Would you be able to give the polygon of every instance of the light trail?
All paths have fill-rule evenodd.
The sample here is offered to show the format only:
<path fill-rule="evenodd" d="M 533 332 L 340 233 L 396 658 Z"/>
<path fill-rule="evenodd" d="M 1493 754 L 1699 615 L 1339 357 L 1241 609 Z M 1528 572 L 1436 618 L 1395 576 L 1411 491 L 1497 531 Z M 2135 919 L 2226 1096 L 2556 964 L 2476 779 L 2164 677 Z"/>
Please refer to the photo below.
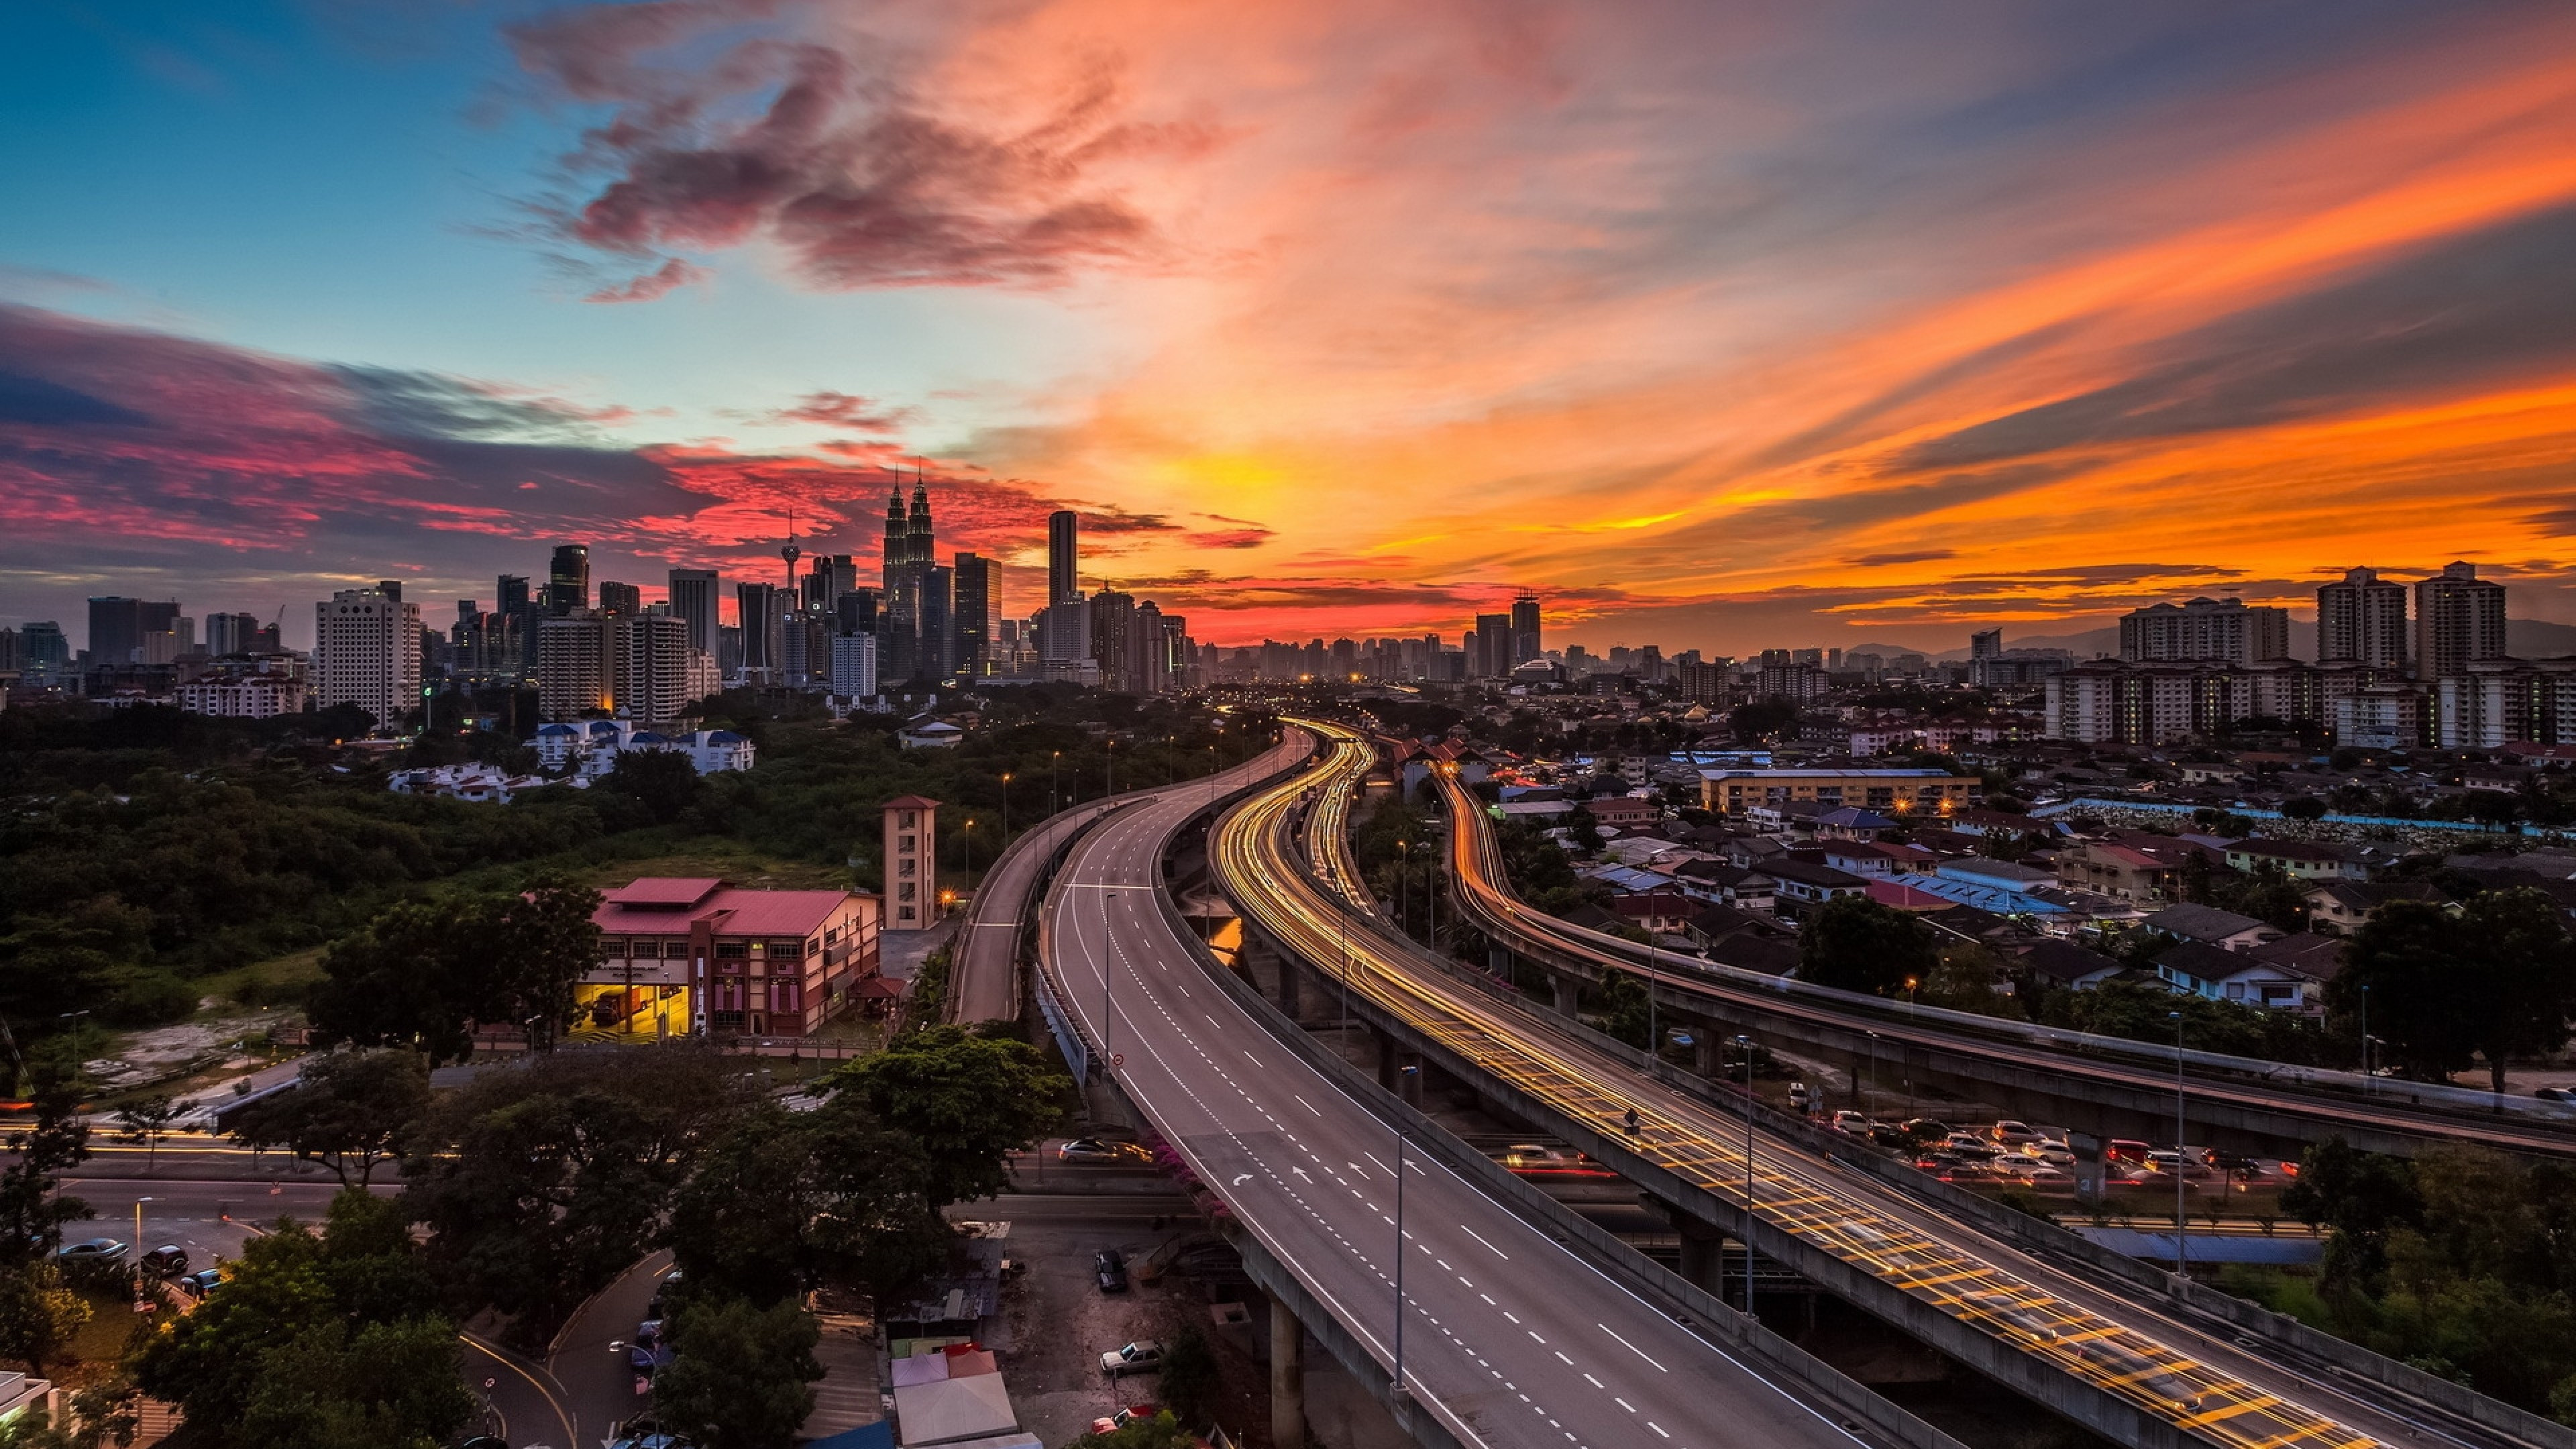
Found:
<path fill-rule="evenodd" d="M 2384 1442 L 2208 1363 L 2153 1334 L 2075 1302 L 1989 1259 L 2018 1257 L 1961 1229 L 1973 1253 L 1869 1202 L 1859 1189 L 1829 1176 L 1823 1165 L 1771 1138 L 1753 1152 L 1751 1212 L 1985 1334 L 2206 1440 L 2238 1449 L 2358 1449 Z M 1628 1067 L 1603 1062 L 1412 970 L 1372 932 L 1349 933 L 1335 904 L 1313 887 L 1289 837 L 1296 806 L 1311 793 L 1318 808 L 1353 791 L 1374 755 L 1367 743 L 1344 726 L 1298 721 L 1331 742 L 1329 755 L 1307 772 L 1252 797 L 1220 823 L 1212 853 L 1236 902 L 1261 930 L 1315 964 L 1344 962 L 1349 986 L 1470 1063 L 1580 1121 L 1616 1124 L 1633 1108 L 1641 1122 L 1632 1150 L 1714 1195 L 1743 1205 L 1747 1175 L 1740 1128 L 1695 1105 L 1640 1091 Z M 1344 858 L 1321 872 L 1345 890 L 1357 884 L 1343 849 Z"/>

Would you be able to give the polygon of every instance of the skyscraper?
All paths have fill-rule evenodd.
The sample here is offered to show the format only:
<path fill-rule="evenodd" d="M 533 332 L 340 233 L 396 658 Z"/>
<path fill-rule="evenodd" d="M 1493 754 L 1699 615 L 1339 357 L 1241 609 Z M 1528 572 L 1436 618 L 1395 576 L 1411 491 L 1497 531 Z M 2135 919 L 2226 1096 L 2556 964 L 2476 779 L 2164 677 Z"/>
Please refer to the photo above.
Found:
<path fill-rule="evenodd" d="M 216 612 L 206 616 L 205 629 L 208 654 L 218 657 L 246 654 L 251 650 L 253 637 L 259 626 L 257 619 L 248 613 Z"/>
<path fill-rule="evenodd" d="M 640 614 L 642 610 L 640 587 L 634 585 L 612 581 L 603 581 L 599 587 L 599 608 L 604 612 L 628 616 Z"/>
<path fill-rule="evenodd" d="M 132 662 L 140 648 L 143 629 L 141 600 L 122 596 L 93 596 L 88 601 L 88 649 L 91 662 L 98 665 L 122 665 Z"/>
<path fill-rule="evenodd" d="M 417 706 L 421 679 L 419 606 L 398 601 L 380 588 L 337 591 L 331 600 L 316 604 L 317 626 L 313 670 L 313 698 L 317 710 L 351 703 L 368 712 L 383 733 L 395 732 L 408 712 Z"/>
<path fill-rule="evenodd" d="M 668 599 L 671 614 L 688 622 L 690 646 L 713 657 L 718 651 L 717 631 L 720 626 L 720 576 L 715 570 L 674 569 L 670 571 Z"/>
<path fill-rule="evenodd" d="M 953 604 L 954 576 L 950 567 L 933 563 L 922 566 L 921 641 L 922 660 L 915 677 L 945 679 L 954 674 L 957 644 Z"/>
<path fill-rule="evenodd" d="M 1129 649 L 1135 617 L 1134 596 L 1105 587 L 1089 599 L 1089 639 L 1101 687 L 1116 692 L 1135 692 Z"/>
<path fill-rule="evenodd" d="M 1482 677 L 1500 677 L 1508 675 L 1516 662 L 1511 657 L 1512 618 L 1508 613 L 1477 614 L 1470 665 L 1471 674 Z"/>
<path fill-rule="evenodd" d="M 497 598 L 494 612 L 499 620 L 500 641 L 493 651 L 495 671 L 525 678 L 530 672 L 536 623 L 541 611 L 537 600 L 532 597 L 529 580 L 526 576 L 503 575 L 497 577 Z"/>
<path fill-rule="evenodd" d="M 955 640 L 953 673 L 960 678 L 979 679 L 990 673 L 995 598 L 992 561 L 968 550 L 957 553 L 953 569 L 953 636 Z"/>
<path fill-rule="evenodd" d="M 782 626 L 778 585 L 743 582 L 737 584 L 737 620 L 741 636 L 741 669 L 746 677 L 756 682 L 769 682 L 778 664 L 778 647 Z"/>
<path fill-rule="evenodd" d="M 1522 590 L 1511 608 L 1511 649 L 1513 665 L 1544 657 L 1540 600 L 1533 591 Z"/>
<path fill-rule="evenodd" d="M 1077 568 L 1078 514 L 1071 510 L 1052 512 L 1049 518 L 1048 567 L 1048 593 L 1045 602 L 1050 605 L 1081 597 Z"/>
<path fill-rule="evenodd" d="M 937 625 L 929 618 L 935 536 L 926 487 L 916 486 L 907 511 L 898 485 L 890 496 L 886 515 L 881 563 L 882 579 L 879 634 L 879 673 L 881 680 L 894 684 L 931 679 L 941 670 L 946 647 L 947 599 L 939 600 Z M 943 570 L 938 584 L 948 582 Z"/>
<path fill-rule="evenodd" d="M 536 662 L 541 718 L 550 721 L 576 720 L 613 708 L 610 623 L 594 611 L 586 610 L 542 620 L 537 633 Z"/>
<path fill-rule="evenodd" d="M 2416 583 L 2415 664 L 2417 677 L 2432 680 L 2464 673 L 2469 663 L 2507 657 L 2505 587 L 2498 583 L 2477 579 L 2475 565 L 2455 560 L 2438 575 Z"/>
<path fill-rule="evenodd" d="M 31 621 L 23 626 L 20 636 L 21 667 L 29 675 L 45 676 L 61 671 L 69 665 L 72 655 L 67 638 L 57 621 Z"/>
<path fill-rule="evenodd" d="M 2357 568 L 2349 570 L 2341 581 L 2321 586 L 2318 591 L 2318 657 L 2320 662 L 2357 662 L 2376 669 L 2399 669 L 2405 664 L 2408 653 L 2408 612 L 2405 586 L 2379 579 L 2374 569 Z"/>
<path fill-rule="evenodd" d="M 587 545 L 568 543 L 555 546 L 552 555 L 544 611 L 552 616 L 561 617 L 575 610 L 589 607 L 590 573 Z"/>

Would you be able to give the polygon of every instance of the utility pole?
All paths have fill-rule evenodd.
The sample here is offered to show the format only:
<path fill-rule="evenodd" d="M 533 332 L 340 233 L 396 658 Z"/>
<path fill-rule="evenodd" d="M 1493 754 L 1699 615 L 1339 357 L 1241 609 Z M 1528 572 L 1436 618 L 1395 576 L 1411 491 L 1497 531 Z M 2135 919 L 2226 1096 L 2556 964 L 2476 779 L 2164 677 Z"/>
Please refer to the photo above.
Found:
<path fill-rule="evenodd" d="M 2176 1138 L 2175 1151 L 2175 1199 L 2176 1205 L 2177 1275 L 2187 1276 L 2187 1245 L 2188 1221 L 2185 1209 L 2186 1127 L 2186 1106 L 2183 1049 L 2184 1020 L 2181 1011 L 2169 1012 L 2175 1027 Z"/>
<path fill-rule="evenodd" d="M 1746 1090 L 1745 1117 L 1745 1235 L 1743 1244 L 1745 1257 L 1744 1312 L 1749 1319 L 1755 1316 L 1754 1283 L 1754 1250 L 1751 1235 L 1754 1219 L 1754 1181 L 1755 1103 L 1754 1098 L 1752 1044 L 1748 1035 L 1738 1034 L 1735 1041 L 1744 1057 Z"/>

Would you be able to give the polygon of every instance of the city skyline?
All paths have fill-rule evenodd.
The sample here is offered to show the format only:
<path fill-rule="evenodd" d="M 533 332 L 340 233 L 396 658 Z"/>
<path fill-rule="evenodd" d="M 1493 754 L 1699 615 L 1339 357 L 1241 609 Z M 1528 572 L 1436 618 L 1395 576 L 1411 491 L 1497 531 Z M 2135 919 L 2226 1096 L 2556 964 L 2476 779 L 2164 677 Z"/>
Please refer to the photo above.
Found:
<path fill-rule="evenodd" d="M 0 620 L 63 619 L 89 593 L 176 597 L 266 617 L 390 577 L 426 599 L 473 597 L 556 539 L 588 540 L 597 577 L 659 581 L 675 566 L 765 578 L 791 507 L 809 547 L 861 555 L 888 474 L 918 469 L 942 493 L 945 542 L 999 561 L 1013 612 L 1040 602 L 1046 515 L 1077 508 L 1098 581 L 1159 601 L 1211 641 L 1453 632 L 1528 586 L 1549 598 L 1553 639 L 1741 654 L 1776 643 L 1948 648 L 1992 623 L 2019 639 L 2102 628 L 2132 607 L 2204 593 L 2296 608 L 2355 565 L 2412 580 L 2469 559 L 2537 620 L 2576 621 L 2563 476 L 2575 450 L 2573 16 L 2544 7 L 2488 7 L 2467 18 L 2375 5 L 2082 16 L 2004 6 L 1928 28 L 1897 6 L 1790 17 L 1747 9 L 1442 12 L 1401 23 L 1341 9 L 1148 26 L 1084 3 L 1000 12 L 798 4 L 463 9 L 426 16 L 134 7 L 114 33 L 37 15 L 12 53 L 13 220 L 0 239 Z M 901 136 L 923 148 L 916 180 L 828 165 Z M 692 161 L 764 163 L 776 190 L 692 190 Z M 875 247 L 850 209 L 871 206 L 909 243 Z"/>

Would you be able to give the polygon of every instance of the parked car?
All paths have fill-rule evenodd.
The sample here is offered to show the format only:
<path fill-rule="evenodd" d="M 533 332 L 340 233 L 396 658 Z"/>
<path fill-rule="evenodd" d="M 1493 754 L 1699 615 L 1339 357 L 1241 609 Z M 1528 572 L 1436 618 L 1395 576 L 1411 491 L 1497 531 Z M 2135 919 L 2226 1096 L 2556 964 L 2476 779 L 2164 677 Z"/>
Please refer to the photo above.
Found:
<path fill-rule="evenodd" d="M 107 1238 L 95 1238 L 65 1245 L 57 1251 L 57 1259 L 67 1263 L 121 1260 L 129 1251 L 129 1244 Z"/>
<path fill-rule="evenodd" d="M 176 1279 L 176 1284 L 196 1298 L 203 1299 L 225 1280 L 220 1269 L 210 1268 L 186 1274 Z"/>
<path fill-rule="evenodd" d="M 1833 1130 L 1855 1136 L 1866 1136 L 1870 1134 L 1873 1125 L 1864 1113 L 1847 1109 L 1838 1109 L 1832 1113 L 1829 1125 Z"/>
<path fill-rule="evenodd" d="M 1986 1134 L 1991 1140 L 2003 1145 L 2015 1147 L 2038 1140 L 2044 1135 L 2022 1122 L 2010 1119 L 1996 1121 L 1988 1130 Z"/>
<path fill-rule="evenodd" d="M 1989 1158 L 2000 1154 L 2000 1149 L 1976 1134 L 1962 1131 L 1949 1134 L 1942 1144 L 1944 1149 L 1966 1157 Z"/>
<path fill-rule="evenodd" d="M 2546 1086 L 2535 1089 L 2533 1095 L 2540 1100 L 2558 1102 L 2567 1102 L 2576 1101 L 2576 1093 L 2564 1088 Z"/>
<path fill-rule="evenodd" d="M 1113 1433 L 1133 1422 L 1151 1419 L 1160 1412 L 1159 1407 L 1151 1402 L 1123 1407 L 1112 1415 L 1092 1420 L 1091 1433 L 1104 1435 Z"/>
<path fill-rule="evenodd" d="M 1814 1101 L 1814 1094 L 1809 1084 L 1802 1081 L 1793 1081 L 1788 1089 L 1787 1100 L 1792 1110 L 1802 1112 L 1808 1111 Z"/>
<path fill-rule="evenodd" d="M 174 1245 L 166 1245 L 154 1249 L 142 1256 L 140 1266 L 145 1272 L 157 1277 L 172 1278 L 187 1272 L 189 1260 L 184 1250 Z"/>
<path fill-rule="evenodd" d="M 1113 1250 L 1101 1250 L 1095 1254 L 1094 1266 L 1095 1280 L 1100 1291 L 1104 1293 L 1125 1292 L 1129 1286 L 1128 1274 L 1121 1255 Z"/>
<path fill-rule="evenodd" d="M 1128 1373 L 1153 1371 L 1158 1369 L 1164 1353 L 1163 1345 L 1153 1340 L 1138 1340 L 1099 1355 L 1102 1372 L 1114 1378 Z"/>

